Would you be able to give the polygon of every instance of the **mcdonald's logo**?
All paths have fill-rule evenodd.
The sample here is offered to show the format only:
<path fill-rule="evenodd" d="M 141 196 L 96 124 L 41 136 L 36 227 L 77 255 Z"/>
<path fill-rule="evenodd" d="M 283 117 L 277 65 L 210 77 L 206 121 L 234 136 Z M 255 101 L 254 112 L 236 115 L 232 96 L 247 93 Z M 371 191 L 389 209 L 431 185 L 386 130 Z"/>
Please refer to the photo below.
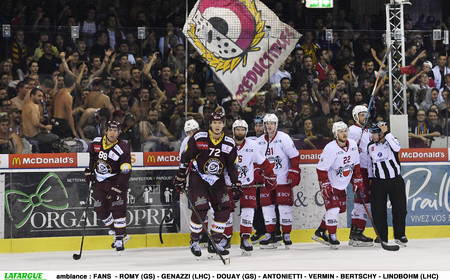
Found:
<path fill-rule="evenodd" d="M 20 167 L 21 163 L 22 165 L 21 158 L 18 157 L 14 157 L 12 160 L 12 165 L 19 165 Z"/>
<path fill-rule="evenodd" d="M 149 155 L 147 158 L 147 163 L 155 163 L 156 162 L 156 158 L 155 155 Z"/>

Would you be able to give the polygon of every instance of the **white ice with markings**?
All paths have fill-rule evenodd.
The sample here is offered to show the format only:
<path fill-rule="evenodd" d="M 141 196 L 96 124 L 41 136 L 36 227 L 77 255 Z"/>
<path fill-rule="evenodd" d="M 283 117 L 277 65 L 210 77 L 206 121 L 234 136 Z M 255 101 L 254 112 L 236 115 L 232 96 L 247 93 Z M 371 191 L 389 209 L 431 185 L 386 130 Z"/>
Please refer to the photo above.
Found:
<path fill-rule="evenodd" d="M 203 254 L 198 262 L 187 247 L 127 249 L 119 254 L 112 250 L 94 250 L 84 251 L 80 260 L 73 260 L 72 255 L 79 252 L 67 251 L 59 252 L 19 253 L 0 254 L 0 271 L 164 271 L 168 272 L 177 271 L 335 271 L 450 271 L 450 239 L 445 239 L 422 239 L 410 240 L 407 247 L 395 252 L 386 251 L 381 248 L 372 247 L 366 248 L 356 248 L 348 246 L 347 242 L 342 242 L 338 250 L 331 250 L 327 247 L 318 243 L 303 243 L 293 244 L 288 251 L 281 247 L 274 250 L 261 250 L 257 244 L 251 256 L 242 256 L 238 245 L 233 245 L 230 251 L 230 265 L 224 266 L 220 260 L 209 260 L 206 249 L 202 249 Z"/>

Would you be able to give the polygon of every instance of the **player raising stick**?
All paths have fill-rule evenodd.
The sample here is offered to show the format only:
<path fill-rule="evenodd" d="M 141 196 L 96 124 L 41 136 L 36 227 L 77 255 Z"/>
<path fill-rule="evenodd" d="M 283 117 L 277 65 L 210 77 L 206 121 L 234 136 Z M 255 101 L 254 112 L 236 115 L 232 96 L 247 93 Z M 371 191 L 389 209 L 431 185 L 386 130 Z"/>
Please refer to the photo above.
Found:
<path fill-rule="evenodd" d="M 267 156 L 267 158 L 273 167 L 273 171 L 277 176 L 277 187 L 272 190 L 269 188 L 264 188 L 260 190 L 260 201 L 262 208 L 267 232 L 263 240 L 260 241 L 260 248 L 265 249 L 277 248 L 277 242 L 275 234 L 276 220 L 275 204 L 278 205 L 280 216 L 280 222 L 283 234 L 283 242 L 288 249 L 291 244 L 290 233 L 292 229 L 293 188 L 300 184 L 299 153 L 290 137 L 285 132 L 277 131 L 278 119 L 275 114 L 266 114 L 263 119 L 265 128 L 267 134 L 261 136 L 256 140 L 261 152 Z"/>
<path fill-rule="evenodd" d="M 238 159 L 237 163 L 238 167 L 239 179 L 243 186 L 243 195 L 240 200 L 241 212 L 240 230 L 241 238 L 241 243 L 240 247 L 245 255 L 249 255 L 253 248 L 249 241 L 252 230 L 253 218 L 257 206 L 256 195 L 256 187 L 249 187 L 245 188 L 246 185 L 250 185 L 254 183 L 254 165 L 257 164 L 261 170 L 263 170 L 264 181 L 266 185 L 266 189 L 269 191 L 273 190 L 276 186 L 277 182 L 277 177 L 274 173 L 272 168 L 269 162 L 261 152 L 256 142 L 253 140 L 246 138 L 248 130 L 248 126 L 245 120 L 236 120 L 232 127 L 238 155 Z"/>
<path fill-rule="evenodd" d="M 360 168 L 363 184 L 361 191 L 362 196 L 367 207 L 370 209 L 370 187 L 368 175 L 368 167 L 370 159 L 367 153 L 367 146 L 370 141 L 370 134 L 368 128 L 365 128 L 363 133 L 362 129 L 364 125 L 365 118 L 368 111 L 366 106 L 362 105 L 356 105 L 352 111 L 353 118 L 355 121 L 355 125 L 352 125 L 349 129 L 349 133 L 348 137 L 358 143 L 360 155 Z M 359 196 L 355 192 L 354 199 L 354 207 L 351 213 L 352 219 L 349 241 L 349 245 L 356 247 L 368 247 L 373 246 L 373 239 L 364 235 L 363 232 L 366 226 L 367 216 L 364 206 Z"/>
<path fill-rule="evenodd" d="M 355 188 L 362 189 L 362 179 L 360 173 L 360 158 L 356 142 L 348 138 L 348 129 L 346 123 L 339 121 L 333 124 L 332 131 L 336 140 L 331 142 L 326 145 L 322 153 L 317 167 L 318 179 L 326 210 L 320 225 L 312 239 L 330 247 L 335 250 L 340 243 L 337 238 L 336 234 L 338 221 L 338 214 L 346 212 L 346 188 L 351 181 Z"/>

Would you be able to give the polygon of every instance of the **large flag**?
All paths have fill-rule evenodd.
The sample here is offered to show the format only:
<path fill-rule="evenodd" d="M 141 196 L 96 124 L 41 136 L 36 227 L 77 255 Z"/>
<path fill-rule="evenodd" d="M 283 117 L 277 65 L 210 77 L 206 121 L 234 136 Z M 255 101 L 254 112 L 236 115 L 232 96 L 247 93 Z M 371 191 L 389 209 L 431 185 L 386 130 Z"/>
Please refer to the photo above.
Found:
<path fill-rule="evenodd" d="M 258 0 L 198 0 L 186 21 L 183 32 L 199 53 L 207 62 L 216 75 L 228 89 L 239 103 L 244 106 L 263 85 L 268 82 L 271 77 L 294 48 L 301 35 L 294 29 L 281 21 L 271 10 Z"/>

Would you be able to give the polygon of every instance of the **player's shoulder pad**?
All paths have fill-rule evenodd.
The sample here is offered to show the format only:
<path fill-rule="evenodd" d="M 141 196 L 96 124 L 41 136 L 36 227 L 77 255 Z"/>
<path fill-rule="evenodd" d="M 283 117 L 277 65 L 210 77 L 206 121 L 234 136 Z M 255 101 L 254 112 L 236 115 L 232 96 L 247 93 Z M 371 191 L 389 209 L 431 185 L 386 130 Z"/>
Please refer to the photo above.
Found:
<path fill-rule="evenodd" d="M 234 139 L 228 136 L 225 136 L 224 138 L 224 142 L 228 143 L 226 144 L 232 144 L 230 145 L 235 146 L 235 142 Z"/>
<path fill-rule="evenodd" d="M 101 142 L 102 138 L 103 137 L 95 137 L 93 140 L 93 142 Z"/>
<path fill-rule="evenodd" d="M 193 136 L 195 140 L 197 140 L 201 138 L 207 138 L 208 136 L 208 132 L 204 131 L 200 131 L 196 132 Z"/>

